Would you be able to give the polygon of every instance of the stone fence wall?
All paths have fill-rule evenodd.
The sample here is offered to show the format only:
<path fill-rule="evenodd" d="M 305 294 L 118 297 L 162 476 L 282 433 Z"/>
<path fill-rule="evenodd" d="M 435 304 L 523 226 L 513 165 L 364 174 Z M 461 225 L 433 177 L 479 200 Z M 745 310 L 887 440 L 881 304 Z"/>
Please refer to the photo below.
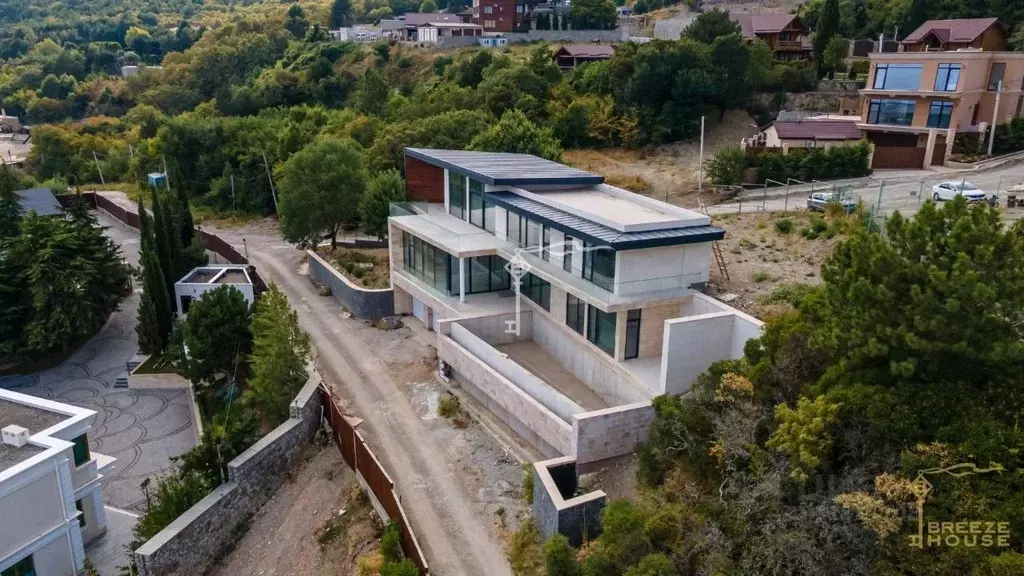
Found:
<path fill-rule="evenodd" d="M 134 559 L 140 576 L 190 576 L 204 573 L 245 531 L 248 521 L 269 499 L 284 481 L 301 456 L 302 450 L 320 427 L 322 415 L 321 380 L 318 373 L 311 369 L 309 379 L 290 405 L 290 418 L 228 464 L 228 482 L 220 486 L 134 552 Z"/>
<path fill-rule="evenodd" d="M 332 266 L 313 251 L 307 250 L 309 269 L 309 276 L 316 282 L 329 288 L 332 296 L 357 318 L 364 319 L 376 319 L 394 315 L 394 293 L 392 288 L 382 289 L 366 289 L 353 284 Z"/>

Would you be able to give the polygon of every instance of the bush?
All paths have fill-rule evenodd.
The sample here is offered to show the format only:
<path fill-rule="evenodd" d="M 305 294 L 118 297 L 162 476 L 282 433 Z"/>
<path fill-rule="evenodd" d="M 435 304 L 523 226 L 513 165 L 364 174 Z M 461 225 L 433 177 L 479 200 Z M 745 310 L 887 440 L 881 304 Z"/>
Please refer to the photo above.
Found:
<path fill-rule="evenodd" d="M 523 471 L 521 489 L 523 497 L 527 504 L 533 505 L 533 492 L 534 484 L 533 465 L 528 463 L 523 465 L 522 469 Z"/>
<path fill-rule="evenodd" d="M 575 553 L 565 536 L 561 534 L 556 534 L 546 542 L 544 546 L 545 563 L 548 576 L 579 576 L 580 572 L 580 567 L 575 557 Z"/>
<path fill-rule="evenodd" d="M 743 183 L 746 169 L 751 163 L 750 156 L 738 147 L 730 147 L 721 151 L 707 162 L 707 175 L 714 184 L 734 185 Z"/>
<path fill-rule="evenodd" d="M 407 559 L 400 562 L 388 562 L 383 565 L 380 572 L 380 576 L 419 576 L 420 572 L 417 566 L 412 560 Z"/>
<path fill-rule="evenodd" d="M 457 397 L 450 395 L 445 395 L 440 399 L 437 410 L 437 414 L 442 417 L 447 418 L 453 417 L 459 413 L 461 409 L 460 401 Z"/>
<path fill-rule="evenodd" d="M 400 531 L 397 525 L 389 521 L 385 527 L 381 539 L 381 551 L 387 562 L 397 562 L 402 559 L 401 538 Z"/>
<path fill-rule="evenodd" d="M 774 226 L 777 232 L 781 234 L 788 234 L 792 232 L 794 226 L 792 220 L 785 218 L 780 218 L 774 221 Z"/>
<path fill-rule="evenodd" d="M 532 519 L 528 519 L 520 528 L 510 536 L 507 548 L 507 556 L 514 574 L 524 576 L 528 575 L 543 576 L 545 565 L 543 552 L 540 545 L 540 535 Z"/>
<path fill-rule="evenodd" d="M 754 282 L 758 283 L 762 283 L 770 279 L 770 275 L 767 271 L 759 270 L 753 273 L 752 278 Z"/>

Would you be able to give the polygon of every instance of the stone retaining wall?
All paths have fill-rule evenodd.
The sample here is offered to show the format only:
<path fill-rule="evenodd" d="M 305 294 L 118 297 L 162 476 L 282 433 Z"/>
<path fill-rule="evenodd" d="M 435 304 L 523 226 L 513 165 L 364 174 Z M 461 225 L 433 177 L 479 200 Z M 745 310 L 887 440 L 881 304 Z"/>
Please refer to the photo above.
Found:
<path fill-rule="evenodd" d="M 189 576 L 201 574 L 229 549 L 245 531 L 249 520 L 269 499 L 285 480 L 290 471 L 298 461 L 302 452 L 320 426 L 322 411 L 319 374 L 311 370 L 309 379 L 290 405 L 290 418 L 228 464 L 228 482 L 220 486 L 134 552 L 134 557 L 140 576 Z"/>
<path fill-rule="evenodd" d="M 509 43 L 520 43 L 538 41 L 574 43 L 586 43 L 599 42 L 614 43 L 624 41 L 627 37 L 625 27 L 612 30 L 533 30 L 523 33 L 502 33 L 507 38 Z"/>
<path fill-rule="evenodd" d="M 376 319 L 394 315 L 394 295 L 393 288 L 381 289 L 367 289 L 359 287 L 353 284 L 332 266 L 313 251 L 307 250 L 309 269 L 309 276 L 318 283 L 326 286 L 330 289 L 332 296 L 357 318 L 366 319 Z"/>

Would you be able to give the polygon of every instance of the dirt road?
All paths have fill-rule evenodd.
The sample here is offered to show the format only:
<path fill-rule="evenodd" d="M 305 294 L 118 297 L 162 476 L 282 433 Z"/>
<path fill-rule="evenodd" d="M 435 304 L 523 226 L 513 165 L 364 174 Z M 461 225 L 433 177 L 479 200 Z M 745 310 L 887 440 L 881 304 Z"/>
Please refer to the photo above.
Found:
<path fill-rule="evenodd" d="M 434 414 L 412 406 L 407 381 L 393 370 L 394 340 L 381 337 L 382 332 L 343 315 L 344 310 L 333 298 L 321 296 L 302 271 L 301 253 L 281 239 L 274 224 L 258 220 L 241 229 L 216 230 L 217 234 L 246 254 L 268 282 L 276 282 L 286 294 L 319 355 L 317 361 L 321 373 L 354 415 L 364 419 L 359 429 L 391 475 L 430 564 L 432 575 L 511 576 L 499 529 L 495 525 L 495 510 L 510 511 L 514 519 L 525 514 L 518 498 L 519 464 L 493 443 L 478 426 L 454 431 Z M 131 203 L 120 193 L 104 193 L 107 197 L 131 209 Z M 410 347 L 398 349 L 400 354 L 413 355 Z"/>

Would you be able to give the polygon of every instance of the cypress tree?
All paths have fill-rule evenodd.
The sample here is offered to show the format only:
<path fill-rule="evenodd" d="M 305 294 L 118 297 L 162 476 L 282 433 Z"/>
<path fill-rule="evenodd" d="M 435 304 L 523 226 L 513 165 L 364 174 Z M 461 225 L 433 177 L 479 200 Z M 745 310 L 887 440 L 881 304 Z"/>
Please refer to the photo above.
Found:
<path fill-rule="evenodd" d="M 171 246 L 169 239 L 169 223 L 163 209 L 163 203 L 155 186 L 152 192 L 153 233 L 156 256 L 165 282 L 165 289 L 169 295 L 173 292 L 174 275 L 176 271 L 172 261 Z"/>
<path fill-rule="evenodd" d="M 190 204 L 187 191 L 183 187 L 179 187 L 176 192 L 176 209 L 175 213 L 177 220 L 177 224 L 180 231 L 181 245 L 186 247 L 190 245 L 195 232 L 194 223 L 190 209 Z"/>
<path fill-rule="evenodd" d="M 170 293 L 173 294 L 173 283 L 184 276 L 186 272 L 183 254 L 182 239 L 180 233 L 180 229 L 177 225 L 177 218 L 174 217 L 176 211 L 172 199 L 165 197 L 161 199 L 162 208 L 162 212 L 167 222 L 167 228 L 168 244 L 170 249 L 171 275 L 171 282 Z"/>
<path fill-rule="evenodd" d="M 139 349 L 146 354 L 157 354 L 162 351 L 164 343 L 160 332 L 159 313 L 151 295 L 148 290 L 144 290 L 141 299 L 137 317 L 136 331 Z"/>
<path fill-rule="evenodd" d="M 156 249 L 154 223 L 146 211 L 140 193 L 138 204 L 138 212 L 140 223 L 140 263 L 142 267 L 143 293 L 137 318 L 136 330 L 140 349 L 147 354 L 159 353 L 169 344 L 173 315 L 172 304 Z"/>

